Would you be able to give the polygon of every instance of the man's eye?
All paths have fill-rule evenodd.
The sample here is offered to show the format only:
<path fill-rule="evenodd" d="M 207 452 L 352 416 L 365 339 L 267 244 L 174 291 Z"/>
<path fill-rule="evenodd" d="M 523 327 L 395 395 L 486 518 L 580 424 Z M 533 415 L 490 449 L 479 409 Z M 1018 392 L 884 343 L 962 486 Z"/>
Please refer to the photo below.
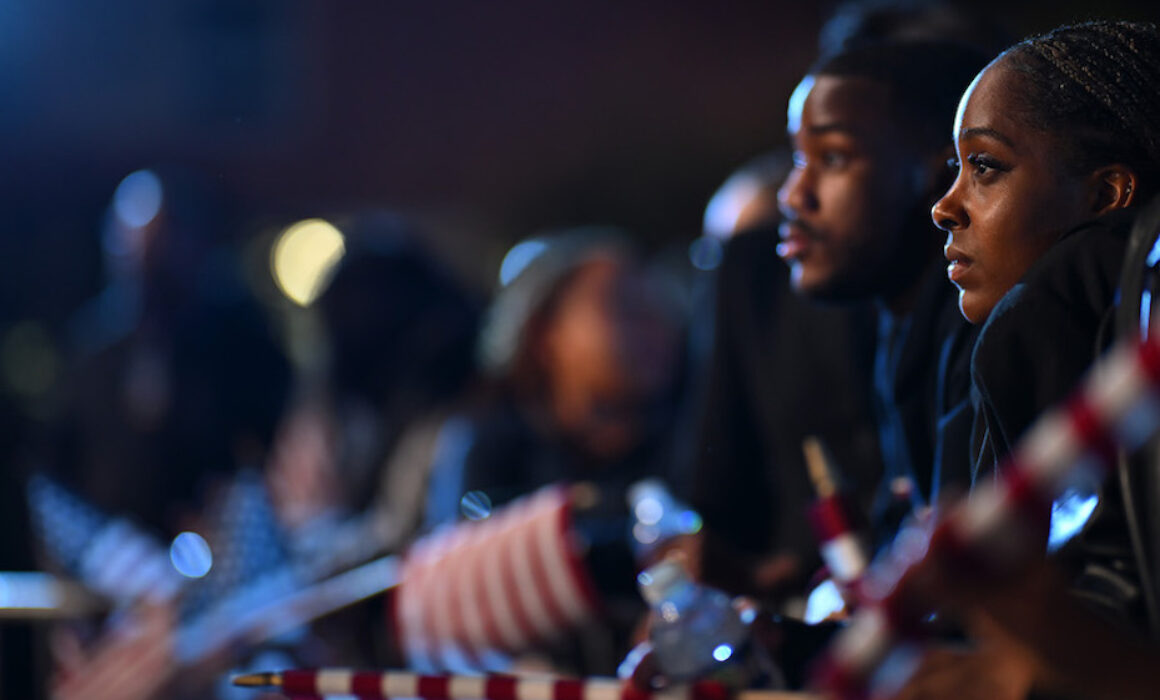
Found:
<path fill-rule="evenodd" d="M 844 167 L 849 161 L 847 154 L 835 151 L 829 151 L 822 154 L 822 162 L 828 167 Z"/>

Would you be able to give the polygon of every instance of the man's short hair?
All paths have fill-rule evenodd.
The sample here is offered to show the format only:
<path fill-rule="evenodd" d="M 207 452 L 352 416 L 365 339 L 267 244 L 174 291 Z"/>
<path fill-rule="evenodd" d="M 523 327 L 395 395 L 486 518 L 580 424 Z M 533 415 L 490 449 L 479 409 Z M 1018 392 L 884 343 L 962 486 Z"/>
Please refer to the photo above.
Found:
<path fill-rule="evenodd" d="M 954 42 L 938 41 L 898 41 L 859 46 L 822 59 L 810 71 L 811 75 L 862 78 L 887 86 L 891 93 L 891 102 L 898 118 L 914 128 L 914 133 L 923 140 L 922 147 L 935 147 L 948 142 L 957 106 L 962 95 L 972 80 L 987 64 L 989 57 L 977 48 Z"/>

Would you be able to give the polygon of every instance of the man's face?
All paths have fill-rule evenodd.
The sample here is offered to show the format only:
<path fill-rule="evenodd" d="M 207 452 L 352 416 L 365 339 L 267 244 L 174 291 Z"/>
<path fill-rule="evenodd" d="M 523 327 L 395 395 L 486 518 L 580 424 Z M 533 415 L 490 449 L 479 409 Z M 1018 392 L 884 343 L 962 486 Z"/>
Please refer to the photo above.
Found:
<path fill-rule="evenodd" d="M 806 76 L 791 98 L 788 115 L 789 133 L 794 149 L 794 167 L 778 194 L 784 221 L 780 229 L 779 255 L 791 266 L 791 282 L 798 292 L 821 299 L 845 300 L 883 295 L 906 270 L 898 270 L 898 260 L 914 258 L 902 250 L 907 226 L 928 203 L 929 164 L 907 145 L 913 142 L 891 108 L 888 88 L 863 77 Z"/>

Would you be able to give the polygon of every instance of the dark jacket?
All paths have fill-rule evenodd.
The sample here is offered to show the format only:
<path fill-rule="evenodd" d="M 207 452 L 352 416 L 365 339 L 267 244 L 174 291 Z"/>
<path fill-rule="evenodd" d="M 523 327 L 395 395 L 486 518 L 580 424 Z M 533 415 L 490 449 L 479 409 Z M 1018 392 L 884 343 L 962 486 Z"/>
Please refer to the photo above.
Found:
<path fill-rule="evenodd" d="M 1032 266 L 1017 285 L 1002 298 L 984 324 L 972 356 L 972 389 L 975 414 L 972 449 L 975 479 L 990 475 L 1041 413 L 1066 398 L 1095 358 L 1112 341 L 1110 328 L 1132 212 L 1104 217 L 1068 232 Z"/>
<path fill-rule="evenodd" d="M 1030 268 L 1022 280 L 998 304 L 983 327 L 972 361 L 973 393 L 976 411 L 973 450 L 977 478 L 994 478 L 1004 459 L 1039 416 L 1071 395 L 1092 363 L 1114 341 L 1112 323 L 1116 309 L 1120 277 L 1133 211 L 1104 217 L 1069 232 Z M 1053 504 L 1048 544 L 1056 562 L 1069 572 L 1073 594 L 1096 605 L 1111 617 L 1137 624 L 1145 618 L 1138 556 L 1134 553 L 1120 479 L 1112 478 L 1101 484 L 1077 484 L 1059 497 Z"/>
<path fill-rule="evenodd" d="M 776 254 L 777 232 L 762 230 L 740 234 L 729 241 L 717 272 L 712 354 L 705 383 L 696 448 L 693 452 L 691 501 L 703 514 L 707 529 L 743 551 L 757 554 L 793 552 L 808 563 L 817 560 L 817 544 L 805 521 L 806 508 L 815 498 L 802 452 L 803 438 L 815 434 L 830 448 L 839 467 L 863 496 L 870 494 L 881 473 L 870 399 L 874 310 L 867 304 L 851 307 L 814 304 L 792 292 L 788 269 Z"/>
<path fill-rule="evenodd" d="M 956 289 L 947 280 L 943 260 L 931 263 L 920 278 L 914 307 L 906 315 L 895 315 L 884 309 L 879 311 L 878 340 L 875 355 L 875 408 L 886 471 L 876 498 L 874 513 L 877 541 L 882 542 L 892 536 L 900 518 L 913 508 L 935 503 L 944 487 L 966 490 L 970 482 L 969 446 L 972 413 L 970 403 L 970 354 L 977 332 L 960 314 Z M 900 478 L 912 484 L 908 499 L 893 491 Z"/>

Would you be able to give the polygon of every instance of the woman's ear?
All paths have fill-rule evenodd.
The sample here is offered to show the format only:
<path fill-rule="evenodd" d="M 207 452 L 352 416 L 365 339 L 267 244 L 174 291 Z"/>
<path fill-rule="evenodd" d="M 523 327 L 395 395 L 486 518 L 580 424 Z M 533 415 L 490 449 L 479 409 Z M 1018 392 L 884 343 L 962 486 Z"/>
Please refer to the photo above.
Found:
<path fill-rule="evenodd" d="M 1097 215 L 1105 214 L 1115 210 L 1126 208 L 1134 203 L 1138 195 L 1139 179 L 1134 170 L 1124 164 L 1115 164 L 1102 167 L 1091 174 L 1089 181 L 1092 186 L 1092 211 Z"/>

